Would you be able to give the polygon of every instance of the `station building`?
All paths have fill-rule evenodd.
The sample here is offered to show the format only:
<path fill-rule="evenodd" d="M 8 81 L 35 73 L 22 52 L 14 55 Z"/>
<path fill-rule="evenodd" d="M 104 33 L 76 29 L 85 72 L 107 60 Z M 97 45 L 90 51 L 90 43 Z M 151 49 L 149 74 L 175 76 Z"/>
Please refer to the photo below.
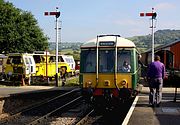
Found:
<path fill-rule="evenodd" d="M 159 46 L 154 49 L 155 55 L 159 55 L 161 57 L 161 61 L 166 67 L 166 69 L 170 69 L 173 68 L 177 70 L 180 70 L 180 39 L 165 45 Z M 152 49 L 147 50 L 146 52 L 142 53 L 142 59 L 141 59 L 144 64 L 146 65 L 150 64 L 152 56 L 151 57 L 152 53 Z"/>

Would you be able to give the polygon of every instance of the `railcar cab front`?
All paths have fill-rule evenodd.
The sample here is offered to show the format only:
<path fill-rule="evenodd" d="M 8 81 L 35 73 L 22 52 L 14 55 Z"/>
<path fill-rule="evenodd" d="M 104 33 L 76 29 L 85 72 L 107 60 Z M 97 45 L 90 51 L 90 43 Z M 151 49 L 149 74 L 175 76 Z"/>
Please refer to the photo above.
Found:
<path fill-rule="evenodd" d="M 94 98 L 100 97 L 104 98 L 108 100 L 111 98 L 128 99 L 136 89 L 137 85 L 138 73 L 138 52 L 133 42 L 129 40 L 122 38 L 118 35 L 101 35 L 94 39 L 89 41 L 81 46 L 81 51 L 80 74 L 80 83 L 82 84 L 83 90 L 83 95 L 88 97 L 87 98 L 89 99 L 93 97 Z"/>

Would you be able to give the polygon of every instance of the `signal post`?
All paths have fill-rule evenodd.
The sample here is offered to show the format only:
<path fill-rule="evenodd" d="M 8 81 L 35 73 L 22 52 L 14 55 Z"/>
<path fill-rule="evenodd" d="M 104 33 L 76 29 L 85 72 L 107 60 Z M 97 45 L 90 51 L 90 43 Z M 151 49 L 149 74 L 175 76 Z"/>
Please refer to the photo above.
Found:
<path fill-rule="evenodd" d="M 141 18 L 142 17 L 147 16 L 151 16 L 151 24 L 150 28 L 152 28 L 152 63 L 154 60 L 154 28 L 155 28 L 154 24 L 154 20 L 156 20 L 157 13 L 155 11 L 154 13 L 154 8 L 152 8 L 152 12 L 148 13 L 140 13 Z"/>
<path fill-rule="evenodd" d="M 56 86 L 58 86 L 58 19 L 60 16 L 60 12 L 58 11 L 58 7 L 56 7 L 56 12 L 44 12 L 44 15 L 47 16 L 55 16 L 56 18 L 56 77 L 55 75 L 56 81 Z"/>

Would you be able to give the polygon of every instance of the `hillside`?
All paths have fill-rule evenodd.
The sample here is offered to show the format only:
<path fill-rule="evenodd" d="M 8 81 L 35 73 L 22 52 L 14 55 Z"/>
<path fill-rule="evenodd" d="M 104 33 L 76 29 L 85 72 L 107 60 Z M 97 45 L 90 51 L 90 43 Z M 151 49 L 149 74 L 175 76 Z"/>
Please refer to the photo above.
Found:
<path fill-rule="evenodd" d="M 167 29 L 165 30 L 159 30 L 155 32 L 155 46 L 163 45 L 168 43 L 173 42 L 178 39 L 180 39 L 180 30 L 173 30 Z M 152 38 L 151 33 L 150 35 L 140 36 L 136 36 L 128 38 L 127 39 L 131 40 L 135 43 L 137 47 L 142 49 L 142 47 L 144 51 L 145 50 L 149 48 L 150 47 L 151 47 L 152 42 Z"/>
<path fill-rule="evenodd" d="M 155 32 L 155 46 L 163 45 L 168 43 L 173 42 L 178 39 L 180 39 L 180 30 L 173 30 L 167 29 L 165 30 L 159 30 Z M 151 33 L 150 35 L 140 36 L 136 36 L 127 38 L 127 39 L 132 40 L 141 51 L 145 51 L 145 50 L 150 48 L 152 43 L 152 38 Z M 64 50 L 64 51 L 71 49 L 73 53 L 74 50 L 75 51 L 79 51 L 80 47 L 82 44 L 82 42 L 75 42 L 77 43 L 69 42 L 61 42 L 63 43 L 59 44 L 59 50 Z M 49 43 L 49 50 L 55 50 L 55 43 Z"/>
<path fill-rule="evenodd" d="M 66 49 L 78 50 L 76 51 L 80 50 L 80 46 L 83 44 L 80 42 L 61 42 L 58 47 L 59 50 L 68 50 Z M 49 50 L 53 51 L 54 49 L 55 51 L 56 43 L 52 42 L 50 43 L 49 44 Z"/>

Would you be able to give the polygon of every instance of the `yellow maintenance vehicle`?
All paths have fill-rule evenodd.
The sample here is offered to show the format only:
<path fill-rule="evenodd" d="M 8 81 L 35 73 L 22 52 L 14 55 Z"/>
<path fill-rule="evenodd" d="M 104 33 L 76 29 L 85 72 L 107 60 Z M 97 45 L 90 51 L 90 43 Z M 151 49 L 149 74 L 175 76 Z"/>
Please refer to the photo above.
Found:
<path fill-rule="evenodd" d="M 76 69 L 75 68 L 75 63 L 74 59 L 72 55 L 59 55 L 59 60 L 62 62 L 68 63 L 69 67 L 70 67 L 70 71 L 68 71 L 67 75 L 70 76 L 74 76 L 75 74 Z"/>
<path fill-rule="evenodd" d="M 60 72 L 61 74 L 65 72 L 66 72 L 66 76 L 68 77 L 76 75 L 75 74 L 75 63 L 74 59 L 72 55 L 58 55 L 58 66 L 63 67 L 64 67 L 64 65 L 65 63 L 67 68 L 63 69 L 65 68 L 60 68 Z M 56 55 L 52 54 L 50 56 L 50 60 L 55 63 L 56 59 Z"/>
<path fill-rule="evenodd" d="M 3 81 L 4 81 L 5 71 L 5 65 L 7 60 L 7 56 L 3 54 L 0 54 L 0 80 Z"/>
<path fill-rule="evenodd" d="M 49 78 L 51 80 L 53 78 L 55 78 L 56 72 L 56 59 L 54 54 L 50 54 L 49 52 L 43 51 L 36 51 L 33 53 L 28 55 L 32 55 L 35 61 L 36 65 L 36 71 L 35 76 L 36 78 L 40 78 L 44 79 L 45 78 Z M 70 66 L 65 62 L 61 62 L 59 58 L 58 63 L 58 76 L 62 75 L 63 74 L 67 74 L 65 73 L 71 72 Z"/>
<path fill-rule="evenodd" d="M 3 54 L 0 54 L 0 74 L 3 74 L 5 69 L 4 68 L 5 64 L 7 60 L 7 56 Z"/>
<path fill-rule="evenodd" d="M 5 67 L 5 80 L 12 81 L 22 81 L 22 80 L 28 83 L 29 85 L 30 83 L 30 77 L 34 75 L 35 75 L 36 71 L 36 67 L 34 59 L 31 55 L 29 55 L 26 53 L 9 53 L 7 57 L 7 59 L 6 63 L 4 67 Z"/>

